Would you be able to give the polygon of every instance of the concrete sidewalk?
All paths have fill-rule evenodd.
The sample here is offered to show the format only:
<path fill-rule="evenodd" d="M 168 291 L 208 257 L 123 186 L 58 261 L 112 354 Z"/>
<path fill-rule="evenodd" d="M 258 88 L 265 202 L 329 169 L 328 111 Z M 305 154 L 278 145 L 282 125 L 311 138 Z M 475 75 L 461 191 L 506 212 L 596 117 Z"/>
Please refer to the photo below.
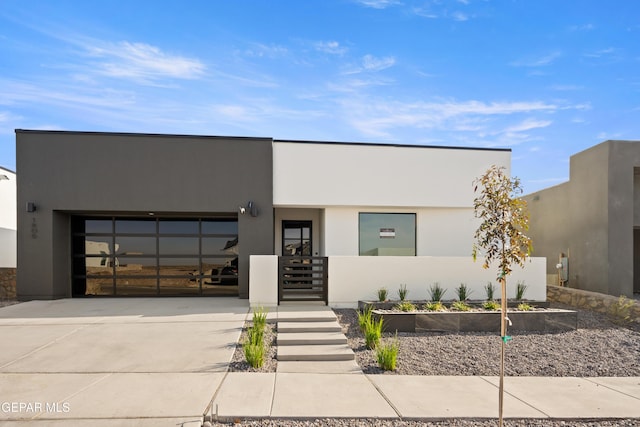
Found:
<path fill-rule="evenodd" d="M 249 309 L 247 301 L 229 298 L 126 298 L 100 299 L 96 298 L 29 302 L 0 308 L 0 426 L 50 425 L 57 426 L 116 426 L 201 425 L 202 414 L 224 378 Z"/>
<path fill-rule="evenodd" d="M 244 418 L 376 418 L 432 420 L 451 418 L 496 418 L 498 414 L 498 377 L 426 376 L 280 373 L 229 373 L 218 391 L 213 408 L 221 419 Z M 504 417 L 509 418 L 529 418 L 586 419 L 609 418 L 640 418 L 640 377 L 600 378 L 586 378 L 508 377 L 505 381 Z"/>

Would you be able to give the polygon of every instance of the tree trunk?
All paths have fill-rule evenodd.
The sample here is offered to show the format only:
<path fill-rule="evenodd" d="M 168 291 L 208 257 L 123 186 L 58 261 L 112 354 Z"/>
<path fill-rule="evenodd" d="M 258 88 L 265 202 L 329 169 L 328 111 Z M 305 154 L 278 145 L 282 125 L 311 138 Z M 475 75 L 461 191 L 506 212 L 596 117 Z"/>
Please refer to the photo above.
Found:
<path fill-rule="evenodd" d="M 501 285 L 501 348 L 500 369 L 499 392 L 499 427 L 503 427 L 503 411 L 504 389 L 505 352 L 507 327 L 507 298 L 506 279 L 504 276 L 500 279 Z"/>

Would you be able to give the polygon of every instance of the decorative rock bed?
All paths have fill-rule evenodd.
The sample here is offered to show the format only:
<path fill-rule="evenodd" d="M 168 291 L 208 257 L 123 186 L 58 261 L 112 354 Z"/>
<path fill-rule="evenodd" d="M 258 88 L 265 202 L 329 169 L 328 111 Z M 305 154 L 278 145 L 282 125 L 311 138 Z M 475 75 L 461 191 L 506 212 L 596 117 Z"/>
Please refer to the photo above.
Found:
<path fill-rule="evenodd" d="M 359 309 L 369 306 L 373 308 L 372 312 L 375 317 L 384 319 L 383 328 L 387 332 L 494 332 L 500 329 L 500 311 L 489 311 L 480 309 L 473 311 L 415 311 L 407 312 L 397 311 L 390 309 L 397 303 L 378 303 L 359 301 Z M 546 304 L 538 302 L 528 302 L 528 304 L 538 307 L 530 311 L 517 311 L 513 309 L 508 310 L 508 317 L 512 324 L 508 330 L 538 332 L 577 330 L 577 312 L 570 310 L 543 308 L 537 308 Z M 378 308 L 378 304 L 385 308 Z"/>

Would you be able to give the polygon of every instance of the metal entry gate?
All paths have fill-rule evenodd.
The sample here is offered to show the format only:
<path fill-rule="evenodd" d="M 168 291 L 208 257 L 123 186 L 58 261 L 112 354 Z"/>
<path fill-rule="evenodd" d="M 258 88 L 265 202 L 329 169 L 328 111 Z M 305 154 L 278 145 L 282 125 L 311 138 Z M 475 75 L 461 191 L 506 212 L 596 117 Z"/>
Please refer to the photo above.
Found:
<path fill-rule="evenodd" d="M 279 259 L 279 277 L 278 298 L 279 302 L 292 301 L 321 301 L 328 305 L 328 257 L 294 256 L 281 256 Z"/>

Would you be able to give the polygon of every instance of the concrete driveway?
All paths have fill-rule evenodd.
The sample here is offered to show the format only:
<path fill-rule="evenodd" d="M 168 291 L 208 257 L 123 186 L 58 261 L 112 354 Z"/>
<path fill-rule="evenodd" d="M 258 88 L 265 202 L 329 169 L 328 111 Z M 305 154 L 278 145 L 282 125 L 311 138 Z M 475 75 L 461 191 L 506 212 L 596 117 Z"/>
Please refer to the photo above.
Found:
<path fill-rule="evenodd" d="M 23 426 L 37 423 L 43 425 L 85 426 L 89 420 L 94 425 L 117 426 L 200 425 L 201 416 L 223 380 L 249 309 L 248 301 L 231 298 L 124 298 L 120 299 L 74 299 L 28 302 L 0 308 L 0 426 Z"/>

